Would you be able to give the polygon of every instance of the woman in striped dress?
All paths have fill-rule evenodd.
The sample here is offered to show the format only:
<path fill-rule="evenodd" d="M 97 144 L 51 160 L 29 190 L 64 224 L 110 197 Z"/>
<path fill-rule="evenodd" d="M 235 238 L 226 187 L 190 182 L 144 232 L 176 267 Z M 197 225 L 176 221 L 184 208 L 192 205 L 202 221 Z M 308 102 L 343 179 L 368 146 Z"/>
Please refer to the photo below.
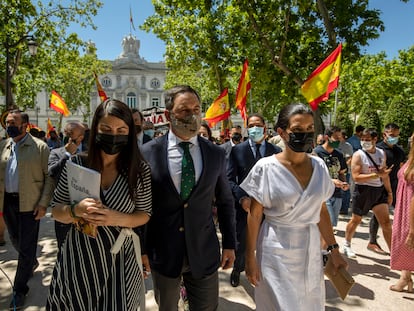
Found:
<path fill-rule="evenodd" d="M 151 180 L 149 167 L 144 161 L 137 147 L 134 122 L 129 107 L 120 101 L 109 99 L 97 107 L 93 120 L 87 156 L 74 156 L 72 161 L 95 170 L 101 173 L 101 199 L 87 198 L 74 205 L 70 203 L 66 166 L 63 170 L 52 201 L 52 213 L 54 218 L 63 223 L 75 223 L 81 218 L 96 226 L 98 232 L 96 238 L 88 236 L 72 226 L 63 245 L 53 273 L 46 310 L 130 310 L 145 309 L 145 300 L 141 256 L 139 238 L 131 228 L 141 226 L 148 222 L 151 212 Z"/>

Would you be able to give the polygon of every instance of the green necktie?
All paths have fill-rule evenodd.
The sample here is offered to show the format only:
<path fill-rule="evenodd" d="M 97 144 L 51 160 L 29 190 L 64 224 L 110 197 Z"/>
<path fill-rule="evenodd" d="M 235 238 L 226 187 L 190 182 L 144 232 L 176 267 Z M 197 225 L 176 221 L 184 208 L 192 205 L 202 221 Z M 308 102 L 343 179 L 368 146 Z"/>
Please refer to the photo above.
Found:
<path fill-rule="evenodd" d="M 195 172 L 193 160 L 190 153 L 189 149 L 191 142 L 182 142 L 178 144 L 184 151 L 182 159 L 182 163 L 181 186 L 181 197 L 183 200 L 187 200 L 195 184 Z"/>

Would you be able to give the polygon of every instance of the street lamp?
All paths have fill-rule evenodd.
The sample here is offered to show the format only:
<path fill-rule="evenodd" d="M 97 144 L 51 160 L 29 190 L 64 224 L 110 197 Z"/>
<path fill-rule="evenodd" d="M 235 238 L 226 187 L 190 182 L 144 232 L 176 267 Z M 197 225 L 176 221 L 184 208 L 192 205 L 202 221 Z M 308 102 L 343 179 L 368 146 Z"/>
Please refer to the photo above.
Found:
<path fill-rule="evenodd" d="M 11 86 L 10 65 L 10 48 L 13 48 L 25 40 L 27 41 L 27 43 L 30 55 L 32 56 L 36 55 L 38 45 L 33 35 L 25 35 L 19 40 L 15 44 L 10 44 L 6 41 L 4 45 L 6 53 L 6 67 L 5 74 L 6 72 L 5 80 L 6 106 L 7 110 L 9 110 L 16 108 L 13 102 Z"/>

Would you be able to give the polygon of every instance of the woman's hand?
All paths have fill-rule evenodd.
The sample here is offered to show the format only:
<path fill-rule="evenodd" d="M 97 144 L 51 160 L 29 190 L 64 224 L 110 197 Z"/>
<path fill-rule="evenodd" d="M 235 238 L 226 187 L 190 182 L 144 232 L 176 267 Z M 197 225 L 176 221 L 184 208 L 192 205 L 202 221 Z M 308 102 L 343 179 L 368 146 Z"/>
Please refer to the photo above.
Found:
<path fill-rule="evenodd" d="M 245 270 L 246 276 L 249 281 L 252 285 L 257 286 L 259 283 L 261 279 L 261 273 L 259 268 L 257 264 L 256 257 L 255 255 L 249 255 L 251 256 L 246 256 L 246 263 Z"/>
<path fill-rule="evenodd" d="M 89 198 L 83 200 L 76 206 L 75 211 L 76 215 L 86 220 L 90 223 L 99 226 L 111 226 L 118 225 L 118 220 L 121 213 L 111 209 L 103 205 L 101 201 L 99 200 Z"/>
<path fill-rule="evenodd" d="M 406 239 L 405 244 L 409 250 L 414 251 L 414 232 L 409 232 L 409 234 L 408 234 Z"/>
<path fill-rule="evenodd" d="M 338 249 L 335 249 L 331 251 L 332 264 L 333 263 L 335 270 L 334 274 L 336 275 L 337 271 L 342 267 L 346 269 L 348 268 L 348 264 L 340 253 Z"/>

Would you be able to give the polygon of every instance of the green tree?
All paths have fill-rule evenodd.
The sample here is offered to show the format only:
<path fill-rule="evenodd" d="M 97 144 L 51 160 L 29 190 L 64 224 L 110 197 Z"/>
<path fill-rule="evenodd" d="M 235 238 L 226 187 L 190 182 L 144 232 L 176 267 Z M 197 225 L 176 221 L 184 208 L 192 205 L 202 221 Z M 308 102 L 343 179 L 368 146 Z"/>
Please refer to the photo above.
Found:
<path fill-rule="evenodd" d="M 0 89 L 5 94 L 5 68 L 6 48 L 9 52 L 10 58 L 9 66 L 12 90 L 20 106 L 27 107 L 33 107 L 33 101 L 34 95 L 44 88 L 48 89 L 57 83 L 57 72 L 66 70 L 71 72 L 61 82 L 67 88 L 76 87 L 79 91 L 77 96 L 82 98 L 78 103 L 85 102 L 83 89 L 84 83 L 80 83 L 85 71 L 99 68 L 96 60 L 91 63 L 84 62 L 79 66 L 82 57 L 79 54 L 79 49 L 87 47 L 87 43 L 83 42 L 74 34 L 67 33 L 67 28 L 73 23 L 77 23 L 82 26 L 95 28 L 91 18 L 96 15 L 103 3 L 98 0 L 91 0 L 69 1 L 66 6 L 60 1 L 39 1 L 35 4 L 29 0 L 2 0 L 0 4 L 0 43 Z M 34 35 L 38 44 L 38 54 L 34 57 L 29 57 L 26 46 L 26 35 Z M 68 100 L 71 108 L 76 109 L 76 101 Z"/>
<path fill-rule="evenodd" d="M 175 0 L 153 0 L 155 14 L 147 19 L 142 28 L 153 32 L 166 43 L 166 64 L 170 71 L 167 78 L 167 85 L 176 83 L 184 67 L 190 82 L 201 91 L 203 98 L 213 98 L 219 94 L 223 87 L 228 87 L 231 96 L 235 93 L 244 58 L 249 58 L 252 86 L 253 110 L 262 112 L 268 119 L 272 119 L 283 105 L 296 101 L 305 101 L 298 90 L 304 78 L 310 74 L 339 42 L 345 42 L 344 59 L 356 59 L 360 54 L 360 48 L 365 45 L 369 39 L 377 38 L 383 27 L 378 10 L 368 10 L 368 0 L 357 1 L 347 0 L 335 1 L 331 0 L 305 1 L 274 0 L 268 1 L 234 0 Z"/>

